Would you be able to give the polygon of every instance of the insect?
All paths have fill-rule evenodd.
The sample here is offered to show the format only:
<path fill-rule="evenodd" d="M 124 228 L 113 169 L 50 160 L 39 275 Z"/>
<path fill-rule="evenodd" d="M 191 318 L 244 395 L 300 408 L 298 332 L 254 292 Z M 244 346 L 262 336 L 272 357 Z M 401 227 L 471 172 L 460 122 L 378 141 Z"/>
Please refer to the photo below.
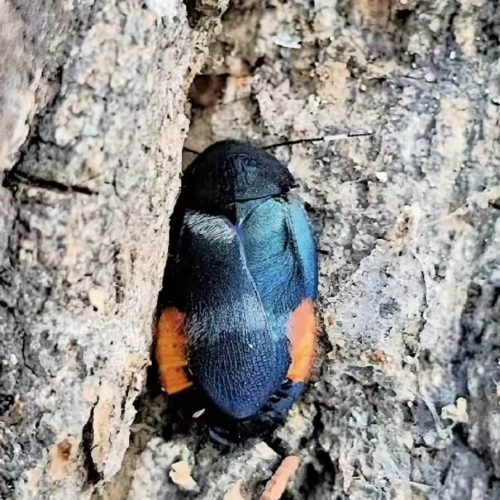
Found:
<path fill-rule="evenodd" d="M 303 391 L 314 362 L 317 333 L 313 303 L 317 295 L 318 281 L 317 255 L 313 233 L 303 207 L 290 197 L 290 191 L 296 184 L 288 169 L 270 154 L 249 144 L 235 141 L 222 141 L 211 146 L 196 158 L 183 174 L 180 194 L 172 216 L 168 259 L 165 275 L 165 293 L 161 303 L 161 313 L 157 324 L 156 353 L 161 383 L 169 395 L 185 394 L 195 387 L 223 417 L 239 422 L 258 419 L 276 422 L 282 420 Z"/>

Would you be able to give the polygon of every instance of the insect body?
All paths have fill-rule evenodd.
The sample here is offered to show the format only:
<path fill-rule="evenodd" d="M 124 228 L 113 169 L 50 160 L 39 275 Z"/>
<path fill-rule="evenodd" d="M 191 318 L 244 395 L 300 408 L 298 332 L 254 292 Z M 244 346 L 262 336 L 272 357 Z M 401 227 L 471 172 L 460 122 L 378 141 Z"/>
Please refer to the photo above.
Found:
<path fill-rule="evenodd" d="M 162 384 L 168 394 L 178 394 L 195 385 L 220 412 L 237 421 L 252 418 L 264 412 L 274 420 L 282 418 L 302 392 L 310 373 L 315 353 L 316 333 L 313 303 L 317 293 L 317 260 L 314 239 L 305 213 L 301 205 L 287 196 L 295 181 L 286 168 L 271 155 L 248 144 L 225 140 L 209 147 L 190 165 L 183 176 L 181 192 L 173 215 L 168 263 L 165 277 L 166 293 L 157 329 L 156 353 Z"/>

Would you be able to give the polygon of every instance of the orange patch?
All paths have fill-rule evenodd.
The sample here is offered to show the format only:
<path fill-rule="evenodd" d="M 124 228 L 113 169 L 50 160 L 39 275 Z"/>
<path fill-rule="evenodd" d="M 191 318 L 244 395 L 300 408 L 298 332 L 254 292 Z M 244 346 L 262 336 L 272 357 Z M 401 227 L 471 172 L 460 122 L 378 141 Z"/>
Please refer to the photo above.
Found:
<path fill-rule="evenodd" d="M 306 299 L 295 309 L 289 322 L 288 335 L 291 345 L 291 364 L 287 373 L 287 377 L 294 382 L 305 382 L 309 377 L 314 362 L 316 347 L 316 339 L 317 335 L 314 308 L 311 300 Z"/>
<path fill-rule="evenodd" d="M 186 344 L 187 341 L 183 331 L 185 315 L 177 309 L 173 307 L 168 307 L 162 314 L 157 325 L 157 333 L 156 356 L 159 367 L 160 377 L 162 385 L 168 394 L 174 394 L 183 391 L 192 385 L 187 369 Z"/>

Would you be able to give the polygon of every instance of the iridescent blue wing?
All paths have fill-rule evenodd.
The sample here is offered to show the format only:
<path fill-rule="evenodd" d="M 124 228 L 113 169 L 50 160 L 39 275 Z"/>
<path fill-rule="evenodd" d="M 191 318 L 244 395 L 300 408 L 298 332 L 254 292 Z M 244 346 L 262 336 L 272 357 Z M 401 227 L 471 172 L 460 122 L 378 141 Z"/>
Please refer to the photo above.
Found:
<path fill-rule="evenodd" d="M 286 343 L 281 339 L 276 339 L 271 335 L 264 309 L 254 282 L 248 271 L 240 240 L 234 226 L 223 218 L 188 210 L 184 216 L 176 265 L 176 281 L 168 286 L 177 287 L 178 306 L 186 315 L 186 332 L 188 339 L 188 367 L 196 382 L 219 409 L 236 418 L 243 418 L 254 414 L 281 385 L 290 361 Z"/>
<path fill-rule="evenodd" d="M 314 239 L 310 226 L 303 208 L 296 202 L 274 198 L 260 203 L 249 212 L 241 223 L 239 231 L 244 246 L 248 269 L 253 277 L 265 310 L 268 325 L 275 339 L 285 339 L 289 350 L 290 362 L 285 383 L 273 396 L 259 414 L 261 421 L 282 419 L 303 391 L 305 383 L 309 378 L 314 362 L 317 332 L 312 301 L 316 298 L 318 285 L 317 257 Z"/>
<path fill-rule="evenodd" d="M 273 332 L 282 335 L 287 323 L 282 320 L 288 317 L 304 299 L 314 300 L 317 294 L 318 278 L 317 259 L 314 238 L 304 210 L 299 204 L 293 201 L 272 198 L 260 204 L 251 211 L 242 222 L 239 230 L 243 244 L 248 268 L 254 280 L 269 321 L 273 324 Z"/>

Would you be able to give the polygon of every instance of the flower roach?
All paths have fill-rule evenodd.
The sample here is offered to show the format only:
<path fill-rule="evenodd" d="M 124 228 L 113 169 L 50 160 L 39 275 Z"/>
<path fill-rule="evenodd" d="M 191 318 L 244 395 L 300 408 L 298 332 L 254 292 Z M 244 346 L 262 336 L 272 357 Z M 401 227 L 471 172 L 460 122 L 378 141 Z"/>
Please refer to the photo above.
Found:
<path fill-rule="evenodd" d="M 195 389 L 221 418 L 238 423 L 250 421 L 280 422 L 302 392 L 310 374 L 314 358 L 317 334 L 313 304 L 317 294 L 318 278 L 317 257 L 313 234 L 305 212 L 299 203 L 289 198 L 289 192 L 295 183 L 288 169 L 268 153 L 249 144 L 233 141 L 224 141 L 212 145 L 196 158 L 183 175 L 181 190 L 171 221 L 170 245 L 156 338 L 156 356 L 162 385 L 169 395 L 188 394 Z M 212 434 L 217 435 L 216 425 L 212 425 Z"/>

